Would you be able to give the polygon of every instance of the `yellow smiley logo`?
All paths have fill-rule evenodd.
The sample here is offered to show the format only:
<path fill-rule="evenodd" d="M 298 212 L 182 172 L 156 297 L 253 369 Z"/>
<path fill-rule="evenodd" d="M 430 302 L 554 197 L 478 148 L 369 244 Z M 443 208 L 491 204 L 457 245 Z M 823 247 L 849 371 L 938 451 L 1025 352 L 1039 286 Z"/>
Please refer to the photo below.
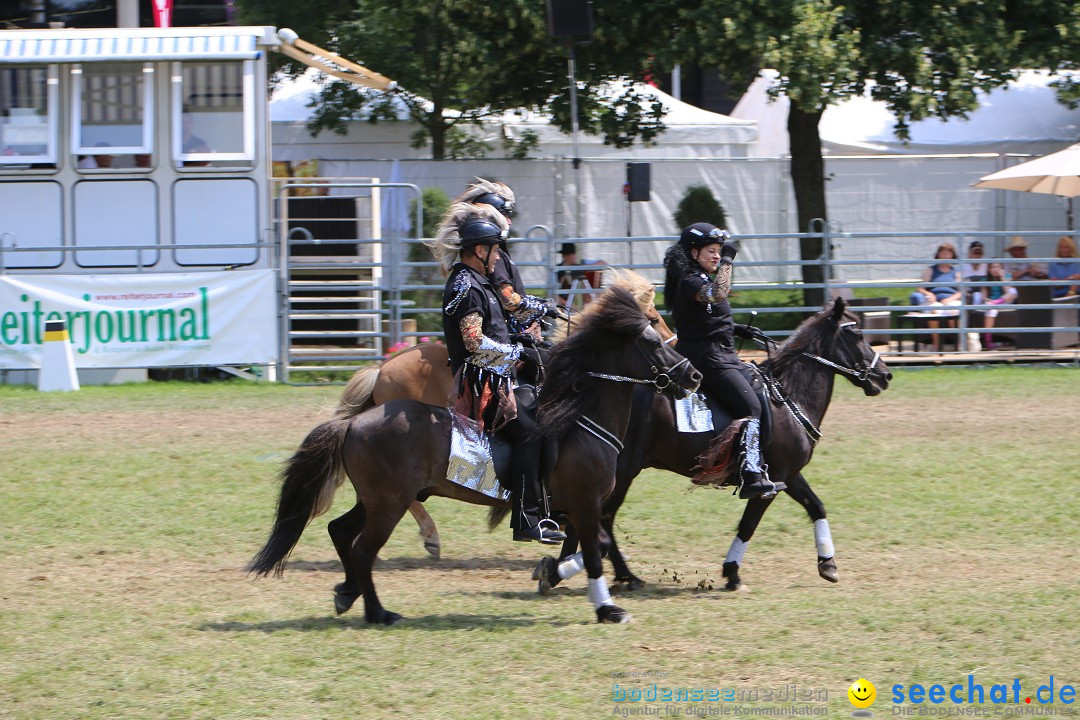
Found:
<path fill-rule="evenodd" d="M 853 706 L 862 709 L 867 708 L 873 704 L 876 698 L 876 689 L 874 685 L 864 678 L 860 678 L 848 688 L 848 697 Z"/>

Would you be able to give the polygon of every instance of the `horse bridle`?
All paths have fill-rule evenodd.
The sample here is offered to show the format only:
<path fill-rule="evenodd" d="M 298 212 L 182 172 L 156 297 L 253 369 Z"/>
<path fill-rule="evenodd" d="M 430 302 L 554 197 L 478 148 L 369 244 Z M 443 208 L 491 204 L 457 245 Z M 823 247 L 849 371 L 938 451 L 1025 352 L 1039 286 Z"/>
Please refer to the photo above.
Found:
<path fill-rule="evenodd" d="M 689 365 L 689 360 L 685 357 L 667 369 L 661 370 L 644 351 L 640 346 L 635 345 L 636 349 L 650 365 L 650 370 L 655 376 L 651 379 L 642 379 L 625 376 L 587 371 L 586 375 L 596 378 L 610 381 L 649 385 L 653 386 L 657 393 L 661 393 L 673 384 L 672 376 L 682 365 Z M 639 337 L 652 325 L 646 324 L 640 332 Z"/>
<path fill-rule="evenodd" d="M 803 352 L 802 355 L 830 368 L 837 372 L 853 378 L 861 382 L 865 382 L 869 377 L 880 358 L 880 352 L 874 350 L 874 355 L 869 364 L 864 366 L 861 362 L 856 362 L 853 367 L 847 367 L 811 353 Z M 838 324 L 840 329 L 855 325 L 855 321 L 851 321 Z"/>

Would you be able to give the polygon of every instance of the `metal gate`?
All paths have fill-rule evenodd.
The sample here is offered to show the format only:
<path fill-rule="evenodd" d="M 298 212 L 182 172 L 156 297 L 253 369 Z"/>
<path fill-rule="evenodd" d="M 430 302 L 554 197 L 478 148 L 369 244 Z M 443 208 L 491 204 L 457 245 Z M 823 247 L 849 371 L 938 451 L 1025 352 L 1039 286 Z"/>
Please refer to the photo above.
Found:
<path fill-rule="evenodd" d="M 335 183 L 285 183 L 277 190 L 277 233 L 281 241 L 282 331 L 282 380 L 289 383 L 290 373 L 301 371 L 346 371 L 355 369 L 358 361 L 381 359 L 388 348 L 401 341 L 402 327 L 400 293 L 403 277 L 402 240 L 421 227 L 421 188 L 407 183 L 339 182 Z M 409 195 L 415 202 L 415 213 L 411 227 L 408 206 Z"/>

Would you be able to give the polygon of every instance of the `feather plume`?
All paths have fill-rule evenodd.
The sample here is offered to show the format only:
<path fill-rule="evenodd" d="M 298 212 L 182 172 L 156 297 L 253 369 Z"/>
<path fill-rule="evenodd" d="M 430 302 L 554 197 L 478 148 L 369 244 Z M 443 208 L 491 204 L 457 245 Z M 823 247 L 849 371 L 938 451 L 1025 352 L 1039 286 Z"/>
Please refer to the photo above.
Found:
<path fill-rule="evenodd" d="M 485 204 L 475 204 L 467 202 L 456 202 L 449 207 L 434 237 L 426 243 L 431 250 L 435 258 L 442 266 L 445 271 L 449 271 L 457 259 L 461 249 L 460 242 L 460 228 L 472 219 L 482 219 L 494 223 L 503 231 L 507 231 L 509 227 L 507 220 L 492 206 Z"/>
<path fill-rule="evenodd" d="M 511 203 L 516 203 L 514 192 L 505 184 L 500 182 L 493 182 L 477 177 L 475 183 L 471 185 L 460 195 L 452 202 L 456 203 L 460 203 L 464 202 L 469 203 L 473 202 L 478 198 L 488 193 L 496 194 L 500 196 Z"/>

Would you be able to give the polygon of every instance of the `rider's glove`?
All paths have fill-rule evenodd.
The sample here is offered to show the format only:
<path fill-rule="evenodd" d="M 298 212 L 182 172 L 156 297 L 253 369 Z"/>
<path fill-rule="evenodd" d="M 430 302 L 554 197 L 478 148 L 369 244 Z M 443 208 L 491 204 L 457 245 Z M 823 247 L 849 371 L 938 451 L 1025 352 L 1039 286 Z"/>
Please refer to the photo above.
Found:
<path fill-rule="evenodd" d="M 739 249 L 739 242 L 728 238 L 724 243 L 721 250 L 721 262 L 732 263 Z"/>
<path fill-rule="evenodd" d="M 544 301 L 546 308 L 544 315 L 549 318 L 559 318 L 561 315 L 556 301 L 552 298 L 546 298 Z"/>
<path fill-rule="evenodd" d="M 529 363 L 537 367 L 543 366 L 539 352 L 533 347 L 529 347 L 521 346 L 519 360 Z"/>
<path fill-rule="evenodd" d="M 753 340 L 763 335 L 762 331 L 758 328 L 751 325 L 736 323 L 734 325 L 734 334 L 741 338 Z"/>
<path fill-rule="evenodd" d="M 536 347 L 536 338 L 530 333 L 513 333 L 511 336 L 511 341 L 527 347 Z"/>

